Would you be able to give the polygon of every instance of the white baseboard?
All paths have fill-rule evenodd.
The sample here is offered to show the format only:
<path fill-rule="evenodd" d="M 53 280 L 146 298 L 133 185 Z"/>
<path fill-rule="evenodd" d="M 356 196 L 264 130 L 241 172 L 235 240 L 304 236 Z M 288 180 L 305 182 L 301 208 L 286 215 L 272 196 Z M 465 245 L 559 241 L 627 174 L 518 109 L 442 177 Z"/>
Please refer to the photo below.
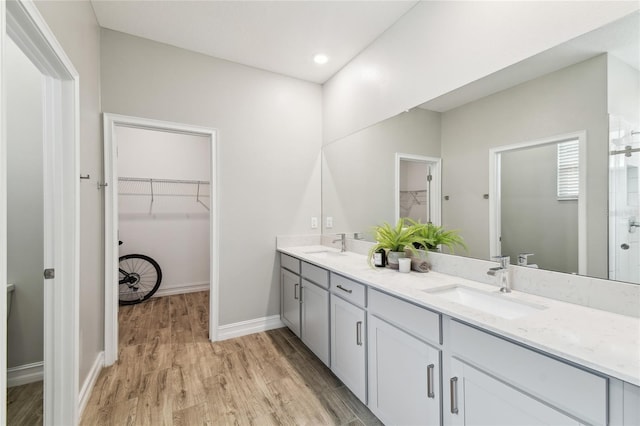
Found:
<path fill-rule="evenodd" d="M 224 340 L 264 331 L 284 327 L 279 315 L 275 315 L 267 317 L 259 318 L 250 320 L 224 325 L 218 327 L 218 340 Z"/>
<path fill-rule="evenodd" d="M 159 297 L 195 292 L 204 291 L 208 291 L 210 288 L 210 282 L 198 282 L 196 283 L 192 283 L 180 284 L 169 287 L 163 288 L 161 285 L 157 292 L 152 297 Z"/>
<path fill-rule="evenodd" d="M 84 382 L 80 391 L 78 401 L 78 418 L 81 418 L 83 412 L 89 400 L 92 391 L 98 378 L 101 371 L 104 366 L 104 353 L 105 352 L 101 351 L 96 358 L 87 377 Z"/>
<path fill-rule="evenodd" d="M 7 387 L 12 387 L 19 386 L 43 380 L 44 376 L 44 362 L 39 362 L 21 365 L 16 367 L 7 368 Z"/>

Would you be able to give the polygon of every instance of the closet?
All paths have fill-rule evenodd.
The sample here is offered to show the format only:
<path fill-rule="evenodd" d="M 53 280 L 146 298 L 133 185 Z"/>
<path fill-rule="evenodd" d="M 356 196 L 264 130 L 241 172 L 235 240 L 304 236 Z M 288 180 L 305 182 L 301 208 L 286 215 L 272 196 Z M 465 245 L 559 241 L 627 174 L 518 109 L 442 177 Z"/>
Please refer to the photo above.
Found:
<path fill-rule="evenodd" d="M 205 136 L 133 127 L 117 126 L 114 133 L 117 141 L 118 197 L 118 239 L 122 241 L 119 252 L 120 256 L 135 253 L 144 254 L 156 260 L 162 271 L 162 282 L 154 297 L 209 289 L 210 265 L 210 181 L 211 169 L 210 158 L 211 140 Z"/>

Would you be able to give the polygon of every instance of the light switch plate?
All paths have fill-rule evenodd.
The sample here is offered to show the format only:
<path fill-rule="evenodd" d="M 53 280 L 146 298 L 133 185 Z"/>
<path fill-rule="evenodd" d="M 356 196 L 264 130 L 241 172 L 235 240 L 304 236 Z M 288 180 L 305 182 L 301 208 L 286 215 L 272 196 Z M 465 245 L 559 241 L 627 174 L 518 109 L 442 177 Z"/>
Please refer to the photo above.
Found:
<path fill-rule="evenodd" d="M 330 217 L 330 216 L 326 218 L 326 227 L 328 228 L 332 228 L 333 226 L 333 217 Z"/>
<path fill-rule="evenodd" d="M 311 217 L 311 228 L 313 229 L 317 229 L 318 227 L 318 218 L 316 217 Z"/>

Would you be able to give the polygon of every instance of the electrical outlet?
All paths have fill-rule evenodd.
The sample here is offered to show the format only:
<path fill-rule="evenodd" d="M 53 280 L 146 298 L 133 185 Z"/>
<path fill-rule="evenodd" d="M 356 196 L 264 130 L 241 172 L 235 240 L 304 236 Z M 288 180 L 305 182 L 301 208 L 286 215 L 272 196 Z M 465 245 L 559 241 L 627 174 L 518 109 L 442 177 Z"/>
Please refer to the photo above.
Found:
<path fill-rule="evenodd" d="M 330 216 L 326 218 L 326 227 L 329 228 L 333 228 L 333 217 L 330 217 Z"/>
<path fill-rule="evenodd" d="M 311 217 L 311 228 L 313 229 L 317 229 L 318 227 L 318 218 L 316 217 Z"/>

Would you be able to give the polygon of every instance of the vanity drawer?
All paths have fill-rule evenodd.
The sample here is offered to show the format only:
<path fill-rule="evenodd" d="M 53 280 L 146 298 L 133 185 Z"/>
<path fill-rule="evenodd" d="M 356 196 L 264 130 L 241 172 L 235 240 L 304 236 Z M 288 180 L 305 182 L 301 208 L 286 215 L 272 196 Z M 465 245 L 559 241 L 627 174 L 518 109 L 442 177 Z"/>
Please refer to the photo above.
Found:
<path fill-rule="evenodd" d="M 528 348 L 455 321 L 450 321 L 450 341 L 453 356 L 472 366 L 493 376 L 499 380 L 517 389 L 590 424 L 608 425 L 608 378 L 597 375 Z"/>
<path fill-rule="evenodd" d="M 436 344 L 441 344 L 441 326 L 440 328 L 441 315 L 423 308 L 417 306 L 393 296 L 388 295 L 375 290 L 369 289 L 368 298 L 368 312 L 418 337 Z"/>
<path fill-rule="evenodd" d="M 352 303 L 364 307 L 365 305 L 365 300 L 366 286 L 357 282 L 331 272 L 331 292 Z"/>
<path fill-rule="evenodd" d="M 302 269 L 301 275 L 305 278 L 314 283 L 324 288 L 329 288 L 329 272 L 326 270 L 317 266 L 308 263 L 303 261 L 301 271 Z"/>
<path fill-rule="evenodd" d="M 297 274 L 301 273 L 300 272 L 300 260 L 296 258 L 283 253 L 281 253 L 281 266 Z"/>

